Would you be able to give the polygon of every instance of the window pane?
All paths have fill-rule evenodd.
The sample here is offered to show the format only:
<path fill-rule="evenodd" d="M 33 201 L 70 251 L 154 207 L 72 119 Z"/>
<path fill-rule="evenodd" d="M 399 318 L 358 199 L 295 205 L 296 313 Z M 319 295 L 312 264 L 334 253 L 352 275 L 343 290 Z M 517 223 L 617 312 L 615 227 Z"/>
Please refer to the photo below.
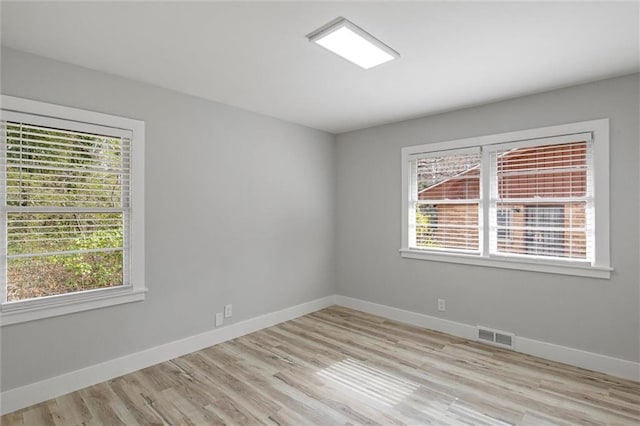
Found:
<path fill-rule="evenodd" d="M 495 167 L 491 182 L 491 195 L 496 200 L 495 217 L 491 218 L 493 226 L 491 249 L 498 253 L 587 260 L 592 253 L 587 244 L 590 231 L 588 224 L 592 222 L 592 217 L 588 212 L 588 198 L 592 192 L 588 179 L 592 178 L 589 169 L 592 142 L 577 141 L 560 144 L 528 147 L 492 152 L 492 161 Z"/>
<path fill-rule="evenodd" d="M 129 139 L 16 122 L 5 122 L 5 148 L 6 206 L 8 210 L 6 218 L 7 302 L 123 285 L 123 255 L 129 199 Z"/>
<path fill-rule="evenodd" d="M 450 155 L 439 157 L 420 158 L 417 163 L 418 200 L 444 200 L 479 199 L 480 175 L 479 169 L 480 157 L 479 153 L 468 154 Z"/>
<path fill-rule="evenodd" d="M 587 142 L 577 142 L 573 143 L 527 148 L 520 148 L 507 151 L 498 151 L 497 156 L 497 182 L 498 198 L 532 198 L 539 197 L 548 198 L 585 196 L 587 192 Z"/>
<path fill-rule="evenodd" d="M 416 186 L 414 190 L 415 202 L 415 248 L 438 250 L 457 250 L 477 252 L 479 247 L 478 236 L 478 202 L 480 190 L 480 154 L 479 150 L 472 152 L 449 152 L 440 156 L 433 156 L 416 159 L 414 165 Z"/>
<path fill-rule="evenodd" d="M 577 259 L 587 259 L 587 254 L 586 202 L 573 202 L 560 204 L 539 203 L 533 204 L 509 203 L 498 203 L 498 211 L 508 210 L 510 214 L 510 225 L 503 229 L 498 220 L 498 236 L 502 228 L 510 238 L 504 239 L 498 237 L 497 248 L 498 253 L 509 253 L 527 255 L 557 257 Z"/>
<path fill-rule="evenodd" d="M 96 207 L 115 208 L 122 207 L 123 196 L 127 193 L 128 174 L 124 172 L 129 160 L 129 145 L 128 140 L 17 123 L 6 123 L 6 177 L 7 205 L 27 207 L 31 206 L 86 207 Z"/>
<path fill-rule="evenodd" d="M 8 260 L 8 268 L 7 301 L 9 302 L 81 291 L 100 288 L 119 286 L 123 285 L 123 263 L 122 250 L 113 252 L 101 252 L 20 258 L 13 258 Z"/>
<path fill-rule="evenodd" d="M 477 251 L 479 247 L 478 238 L 478 203 L 474 204 L 418 204 L 416 208 L 416 244 L 417 248 L 434 249 L 447 249 Z"/>

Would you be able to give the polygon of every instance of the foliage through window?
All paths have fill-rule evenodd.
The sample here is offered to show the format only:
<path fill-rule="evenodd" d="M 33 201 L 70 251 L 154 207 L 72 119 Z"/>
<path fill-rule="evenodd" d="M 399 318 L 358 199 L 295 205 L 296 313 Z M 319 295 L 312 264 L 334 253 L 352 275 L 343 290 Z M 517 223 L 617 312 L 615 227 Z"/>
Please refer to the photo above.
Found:
<path fill-rule="evenodd" d="M 420 253 L 429 254 L 476 256 L 487 260 L 542 261 L 608 268 L 608 237 L 595 240 L 598 223 L 604 236 L 608 215 L 608 201 L 595 199 L 596 170 L 600 171 L 604 182 L 608 182 L 608 166 L 604 163 L 608 157 L 608 134 L 603 120 L 579 124 L 583 128 L 597 128 L 602 140 L 594 141 L 594 131 L 578 131 L 554 134 L 550 129 L 515 132 L 511 136 L 495 135 L 495 142 L 488 137 L 407 148 L 403 150 L 406 217 L 403 254 L 420 258 Z M 594 147 L 597 142 L 601 158 L 595 160 Z M 543 135 L 526 139 L 518 134 Z"/>

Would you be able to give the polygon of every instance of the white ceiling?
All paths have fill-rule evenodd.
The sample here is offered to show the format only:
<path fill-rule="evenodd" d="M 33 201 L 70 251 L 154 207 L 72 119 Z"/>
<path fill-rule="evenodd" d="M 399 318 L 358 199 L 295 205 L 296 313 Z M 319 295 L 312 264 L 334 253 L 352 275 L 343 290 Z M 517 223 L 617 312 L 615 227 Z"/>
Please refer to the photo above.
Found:
<path fill-rule="evenodd" d="M 337 133 L 625 74 L 639 71 L 639 10 L 637 1 L 624 3 L 560 2 L 406 2 L 367 3 L 363 2 L 180 2 L 104 3 L 82 2 L 58 3 L 2 2 L 2 45 L 145 82 L 335 133 Z M 308 42 L 305 35 L 338 16 L 346 17 L 398 51 L 402 58 L 367 72 Z"/>

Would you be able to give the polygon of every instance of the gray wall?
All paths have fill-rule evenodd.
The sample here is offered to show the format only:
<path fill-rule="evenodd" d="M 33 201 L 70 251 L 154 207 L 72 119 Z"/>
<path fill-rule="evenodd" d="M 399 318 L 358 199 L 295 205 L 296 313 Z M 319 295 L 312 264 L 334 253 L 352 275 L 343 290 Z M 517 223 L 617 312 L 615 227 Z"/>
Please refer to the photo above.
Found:
<path fill-rule="evenodd" d="M 639 77 L 634 75 L 574 87 L 434 116 L 347 133 L 337 136 L 337 258 L 336 274 L 339 294 L 474 325 L 479 324 L 513 332 L 521 336 L 634 361 L 640 361 L 639 252 L 638 206 L 639 184 Z M 401 199 L 400 149 L 406 146 L 602 118 L 611 119 L 611 253 L 614 270 L 611 280 L 594 279 L 408 259 L 401 258 L 398 252 L 401 238 Z M 447 312 L 437 312 L 436 298 L 447 299 Z"/>
<path fill-rule="evenodd" d="M 146 274 L 149 291 L 147 301 L 2 327 L 2 391 L 212 329 L 215 315 L 227 303 L 234 303 L 234 322 L 335 293 L 332 251 L 334 246 L 334 135 L 93 71 L 7 49 L 2 51 L 1 93 L 144 120 L 146 125 Z"/>
<path fill-rule="evenodd" d="M 629 76 L 415 120 L 338 135 L 336 144 L 332 135 L 211 102 L 8 49 L 2 49 L 2 93 L 140 119 L 147 123 L 146 168 L 146 269 L 149 292 L 146 301 L 1 328 L 3 391 L 212 329 L 215 313 L 226 303 L 234 303 L 234 322 L 335 293 L 471 324 L 480 324 L 514 332 L 519 335 L 634 361 L 640 360 L 638 186 L 639 76 Z M 612 261 L 615 269 L 611 281 L 405 259 L 400 258 L 400 148 L 405 146 L 605 117 L 611 118 L 611 149 Z M 436 312 L 436 298 L 447 298 L 447 312 Z"/>

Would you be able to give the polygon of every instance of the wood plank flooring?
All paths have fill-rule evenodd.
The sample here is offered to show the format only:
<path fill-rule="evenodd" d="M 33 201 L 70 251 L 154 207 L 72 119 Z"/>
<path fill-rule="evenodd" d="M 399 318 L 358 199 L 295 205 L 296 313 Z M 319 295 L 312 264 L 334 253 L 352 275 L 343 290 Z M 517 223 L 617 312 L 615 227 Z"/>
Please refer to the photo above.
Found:
<path fill-rule="evenodd" d="M 410 326 L 341 307 L 332 307 L 302 317 L 3 416 L 2 425 L 240 425 L 306 425 L 317 424 L 418 425 L 427 424 L 450 425 L 468 424 L 475 425 L 640 425 L 640 383 L 625 380 L 545 360 Z"/>

